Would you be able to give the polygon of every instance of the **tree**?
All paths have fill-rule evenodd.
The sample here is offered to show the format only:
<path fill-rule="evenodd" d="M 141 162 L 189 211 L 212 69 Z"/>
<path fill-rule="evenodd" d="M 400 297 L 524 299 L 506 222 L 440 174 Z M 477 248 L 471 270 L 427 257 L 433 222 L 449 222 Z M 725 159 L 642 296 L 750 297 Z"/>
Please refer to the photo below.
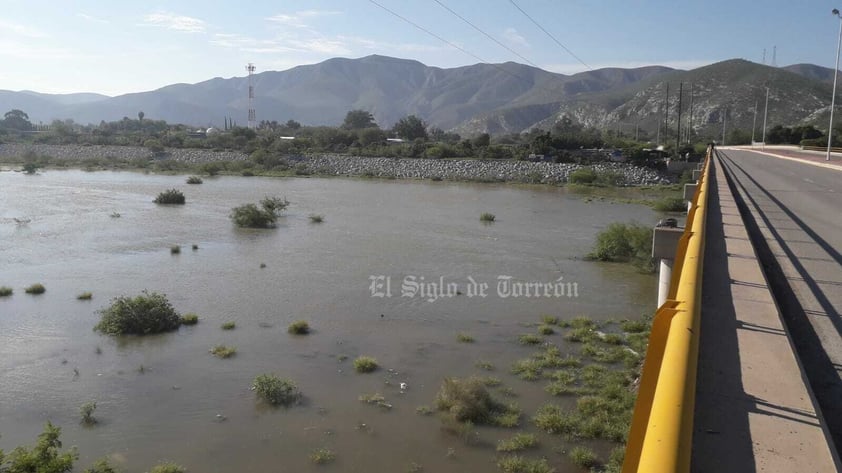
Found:
<path fill-rule="evenodd" d="M 426 123 L 418 117 L 414 115 L 410 115 L 401 119 L 393 126 L 393 132 L 400 137 L 409 140 L 414 140 L 419 138 L 423 139 L 427 139 Z"/>
<path fill-rule="evenodd" d="M 55 426 L 48 421 L 43 431 L 38 437 L 37 444 L 33 448 L 17 447 L 5 457 L 0 451 L 0 471 L 4 472 L 15 473 L 35 472 L 40 473 L 70 473 L 73 469 L 73 463 L 78 457 L 78 453 L 73 449 L 63 452 L 59 452 L 62 444 L 59 438 L 61 429 Z"/>
<path fill-rule="evenodd" d="M 486 147 L 490 145 L 490 135 L 487 133 L 483 133 L 475 138 L 474 141 L 474 145 L 477 147 Z"/>
<path fill-rule="evenodd" d="M 367 111 L 358 109 L 356 110 L 352 110 L 347 113 L 341 128 L 348 130 L 353 130 L 378 127 L 372 114 Z"/>
<path fill-rule="evenodd" d="M 301 123 L 298 122 L 294 120 L 291 119 L 286 122 L 285 126 L 290 129 L 292 130 L 296 130 L 300 128 L 301 128 Z"/>
<path fill-rule="evenodd" d="M 142 111 L 139 111 L 137 117 L 138 115 L 138 119 L 142 124 L 143 119 L 145 115 L 146 114 Z"/>
<path fill-rule="evenodd" d="M 32 129 L 32 125 L 27 114 L 21 110 L 17 109 L 13 109 L 5 113 L 4 116 L 3 125 L 7 128 L 24 131 Z"/>

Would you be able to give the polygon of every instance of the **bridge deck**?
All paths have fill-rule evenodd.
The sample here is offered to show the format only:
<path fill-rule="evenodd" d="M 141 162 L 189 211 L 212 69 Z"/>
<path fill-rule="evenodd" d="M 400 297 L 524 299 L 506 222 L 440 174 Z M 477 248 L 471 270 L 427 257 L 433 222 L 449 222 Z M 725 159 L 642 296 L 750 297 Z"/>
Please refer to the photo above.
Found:
<path fill-rule="evenodd" d="M 720 164 L 715 161 L 710 183 L 711 191 L 707 228 L 702 297 L 701 332 L 697 384 L 692 462 L 693 472 L 838 472 L 838 461 L 803 371 L 759 263 L 745 226 Z"/>

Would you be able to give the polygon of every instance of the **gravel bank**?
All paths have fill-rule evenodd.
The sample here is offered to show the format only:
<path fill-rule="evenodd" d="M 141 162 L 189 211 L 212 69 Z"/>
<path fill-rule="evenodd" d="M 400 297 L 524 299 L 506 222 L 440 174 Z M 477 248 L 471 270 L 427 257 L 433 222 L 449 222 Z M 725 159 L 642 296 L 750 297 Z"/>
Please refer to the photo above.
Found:
<path fill-rule="evenodd" d="M 537 163 L 522 161 L 496 161 L 372 158 L 340 155 L 322 154 L 318 155 L 290 157 L 290 163 L 298 169 L 312 173 L 343 176 L 367 176 L 403 179 L 424 179 L 538 182 L 554 184 L 566 182 L 569 174 L 583 166 L 576 164 Z M 0 158 L 19 157 L 29 151 L 56 159 L 82 160 L 88 158 L 115 158 L 123 160 L 155 158 L 154 154 L 142 147 L 97 145 L 91 146 L 69 145 L 52 145 L 0 144 Z M 598 171 L 611 171 L 623 175 L 626 185 L 632 186 L 662 184 L 670 183 L 669 178 L 649 168 L 643 168 L 621 163 L 603 163 L 591 166 Z M 246 154 L 238 152 L 191 149 L 168 149 L 165 158 L 183 162 L 198 163 L 217 161 L 244 161 L 248 159 Z"/>

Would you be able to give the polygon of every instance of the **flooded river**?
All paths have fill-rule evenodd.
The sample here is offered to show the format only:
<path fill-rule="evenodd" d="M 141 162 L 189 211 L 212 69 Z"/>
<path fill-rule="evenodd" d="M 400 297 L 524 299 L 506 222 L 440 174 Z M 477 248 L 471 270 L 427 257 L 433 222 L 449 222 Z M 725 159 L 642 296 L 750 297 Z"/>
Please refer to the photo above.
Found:
<path fill-rule="evenodd" d="M 546 313 L 566 318 L 585 314 L 597 319 L 636 317 L 653 309 L 656 279 L 624 266 L 581 261 L 598 231 L 614 220 L 654 223 L 658 216 L 645 206 L 588 201 L 559 188 L 336 179 L 206 178 L 204 185 L 185 185 L 184 177 L 122 172 L 47 171 L 35 176 L 0 171 L 0 286 L 13 286 L 15 295 L 0 299 L 0 450 L 32 443 L 48 419 L 62 427 L 62 443 L 80 449 L 79 471 L 107 454 L 127 472 L 143 472 L 161 460 L 173 460 L 196 472 L 275 471 L 405 471 L 414 462 L 433 472 L 496 471 L 494 443 L 512 432 L 502 428 L 482 428 L 480 445 L 468 446 L 441 430 L 437 417 L 416 415 L 416 406 L 431 405 L 444 376 L 478 373 L 475 363 L 483 359 L 497 366 L 493 374 L 516 393 L 526 431 L 534 431 L 527 418 L 548 398 L 541 383 L 529 384 L 508 374 L 510 362 L 535 350 L 519 346 L 516 337 Z M 165 293 L 178 311 L 199 313 L 200 323 L 168 334 L 139 338 L 114 338 L 93 332 L 98 310 L 120 295 L 135 295 L 144 289 Z M 286 196 L 292 203 L 275 230 L 236 229 L 227 217 L 232 207 L 259 200 L 266 195 Z M 260 373 L 275 373 L 296 380 L 305 396 L 302 405 L 272 410 L 257 402 L 249 384 Z M 522 282 L 574 282 L 579 297 L 505 297 L 497 292 L 500 275 Z M 401 295 L 406 278 L 456 284 L 462 294 L 439 298 Z M 566 445 L 561 438 L 544 436 L 542 449 L 530 455 L 546 456 L 557 471 L 578 471 L 559 451 Z M 158 192 L 174 187 L 185 191 L 185 206 L 158 206 L 151 202 Z M 350 361 L 362 354 L 376 357 L 383 368 L 372 374 L 355 374 Z M 334 464 L 312 465 L 307 453 L 327 446 L 337 454 Z M 98 425 L 80 425 L 79 405 L 96 400 Z M 394 407 L 386 411 L 360 402 L 359 395 L 381 392 Z M 288 323 L 298 319 L 308 320 L 314 332 L 297 338 L 286 333 Z M 233 359 L 216 359 L 207 351 L 220 342 L 238 347 Z M 43 282 L 47 292 L 37 296 L 25 294 L 24 287 Z M 488 284 L 487 297 L 476 296 L 471 281 Z M 497 215 L 493 225 L 479 222 L 482 211 Z M 458 343 L 459 331 L 474 336 L 476 343 Z M 324 214 L 325 223 L 311 224 L 309 214 Z M 84 290 L 93 292 L 92 301 L 75 300 Z M 235 331 L 220 330 L 225 321 L 236 321 Z M 181 254 L 170 254 L 171 245 L 181 245 Z"/>

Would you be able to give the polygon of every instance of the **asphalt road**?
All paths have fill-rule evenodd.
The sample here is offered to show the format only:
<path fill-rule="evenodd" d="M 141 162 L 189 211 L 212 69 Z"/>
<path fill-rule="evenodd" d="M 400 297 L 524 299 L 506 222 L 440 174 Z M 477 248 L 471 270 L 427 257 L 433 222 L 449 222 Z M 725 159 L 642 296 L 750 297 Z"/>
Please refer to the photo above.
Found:
<path fill-rule="evenodd" d="M 808 378 L 838 450 L 842 450 L 842 314 L 842 170 L 834 170 L 777 158 L 748 151 L 719 150 L 718 154 L 735 188 L 745 193 L 745 208 L 751 217 L 746 224 Z"/>

